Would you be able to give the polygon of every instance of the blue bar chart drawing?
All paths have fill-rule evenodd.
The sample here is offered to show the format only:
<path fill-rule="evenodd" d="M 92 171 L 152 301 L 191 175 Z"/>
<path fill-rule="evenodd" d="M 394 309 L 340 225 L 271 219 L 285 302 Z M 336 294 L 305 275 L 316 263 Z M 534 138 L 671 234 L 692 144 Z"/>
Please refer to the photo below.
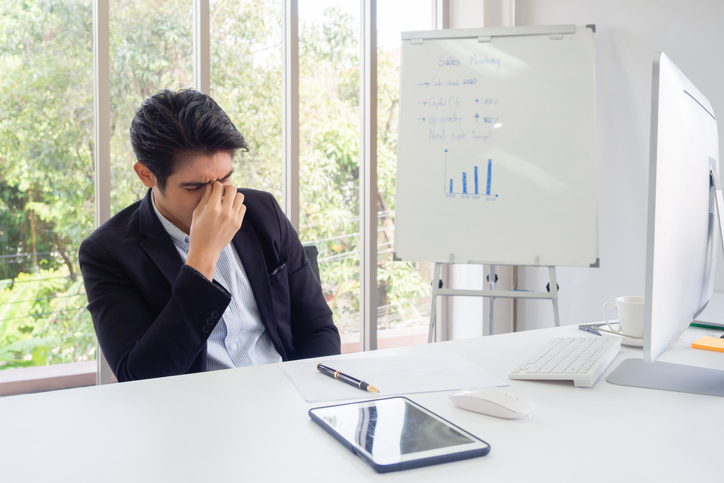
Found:
<path fill-rule="evenodd" d="M 491 195 L 491 191 L 492 169 L 492 160 L 488 160 L 487 180 L 486 191 L 486 195 L 489 196 Z M 477 172 L 477 166 L 476 169 L 476 174 Z M 476 193 L 477 191 L 477 186 L 476 188 Z"/>
<path fill-rule="evenodd" d="M 449 167 L 448 152 L 446 148 L 445 153 L 445 177 L 444 188 L 445 194 L 449 196 L 460 195 L 471 195 L 474 199 L 479 199 L 481 194 L 480 189 L 480 166 L 472 163 L 462 163 L 462 168 L 460 162 L 449 162 L 456 167 L 454 168 Z M 493 159 L 487 159 L 487 178 L 485 182 L 485 196 L 489 198 L 497 198 L 498 194 L 491 194 L 493 170 Z M 472 171 L 472 185 L 469 190 L 468 182 L 469 178 L 468 174 Z"/>

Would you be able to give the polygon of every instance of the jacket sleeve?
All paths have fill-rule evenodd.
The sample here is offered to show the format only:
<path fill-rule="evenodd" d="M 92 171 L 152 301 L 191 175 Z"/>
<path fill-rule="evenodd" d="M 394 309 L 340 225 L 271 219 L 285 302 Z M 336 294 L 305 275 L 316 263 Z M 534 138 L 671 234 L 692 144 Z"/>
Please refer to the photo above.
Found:
<path fill-rule="evenodd" d="M 340 354 L 341 343 L 338 330 L 334 323 L 331 311 L 323 295 L 320 284 L 313 272 L 305 254 L 297 233 L 284 213 L 274 197 L 270 195 L 279 228 L 280 238 L 280 252 L 286 259 L 286 268 L 289 287 L 289 305 L 292 336 L 296 359 L 300 359 Z"/>
<path fill-rule="evenodd" d="M 149 280 L 133 280 L 121 263 L 109 254 L 99 242 L 87 238 L 80 247 L 79 260 L 89 303 L 88 308 L 91 314 L 100 346 L 118 380 L 124 381 L 183 374 L 195 370 L 205 370 L 205 367 L 194 367 L 194 361 L 198 366 L 200 354 L 205 354 L 207 339 L 231 300 L 230 294 L 219 285 L 211 282 L 191 267 L 183 265 L 171 289 L 170 298 L 160 312 L 151 308 L 152 297 L 158 297 L 157 290 L 168 290 Z"/>

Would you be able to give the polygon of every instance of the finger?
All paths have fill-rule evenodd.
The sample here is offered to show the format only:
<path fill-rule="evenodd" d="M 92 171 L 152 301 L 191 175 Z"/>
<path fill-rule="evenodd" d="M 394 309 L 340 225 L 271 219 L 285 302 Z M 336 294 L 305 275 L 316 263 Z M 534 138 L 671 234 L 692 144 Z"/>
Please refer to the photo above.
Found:
<path fill-rule="evenodd" d="M 194 214 L 200 213 L 204 208 L 208 202 L 212 193 L 212 187 L 208 185 L 205 185 L 204 188 L 205 191 L 202 197 L 194 211 Z"/>
<path fill-rule="evenodd" d="M 224 191 L 224 195 L 222 203 L 224 207 L 231 208 L 233 205 L 235 200 L 236 188 L 232 185 L 223 185 Z"/>
<path fill-rule="evenodd" d="M 214 205 L 218 205 L 222 202 L 222 198 L 224 194 L 224 187 L 219 181 L 215 181 L 211 184 L 212 188 L 209 202 Z"/>
<path fill-rule="evenodd" d="M 233 205 L 232 209 L 236 212 L 238 212 L 241 206 L 243 206 L 244 199 L 244 195 L 241 193 L 237 192 L 234 197 Z"/>

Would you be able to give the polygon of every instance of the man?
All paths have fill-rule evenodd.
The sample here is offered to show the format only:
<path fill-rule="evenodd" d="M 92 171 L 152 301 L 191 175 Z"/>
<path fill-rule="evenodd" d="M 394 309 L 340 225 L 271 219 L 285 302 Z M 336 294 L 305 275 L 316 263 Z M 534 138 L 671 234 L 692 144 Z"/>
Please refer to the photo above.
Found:
<path fill-rule="evenodd" d="M 236 188 L 230 184 L 233 158 L 237 150 L 248 150 L 247 144 L 223 110 L 208 95 L 192 90 L 172 91 L 163 90 L 145 100 L 131 123 L 130 138 L 137 160 L 133 168 L 148 191 L 144 199 L 119 212 L 81 244 L 79 260 L 98 341 L 117 379 L 123 381 L 260 364 L 340 353 L 340 337 L 297 235 L 272 195 L 256 190 Z"/>

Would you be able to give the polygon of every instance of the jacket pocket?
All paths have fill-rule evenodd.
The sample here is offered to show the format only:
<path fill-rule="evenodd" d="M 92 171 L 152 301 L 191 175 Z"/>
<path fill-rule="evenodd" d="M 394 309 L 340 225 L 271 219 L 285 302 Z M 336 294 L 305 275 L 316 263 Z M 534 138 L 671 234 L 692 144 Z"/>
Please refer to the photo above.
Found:
<path fill-rule="evenodd" d="M 275 276 L 281 272 L 285 269 L 286 269 L 286 263 L 282 263 L 282 265 L 281 265 L 272 271 L 269 275 L 270 278 Z"/>

